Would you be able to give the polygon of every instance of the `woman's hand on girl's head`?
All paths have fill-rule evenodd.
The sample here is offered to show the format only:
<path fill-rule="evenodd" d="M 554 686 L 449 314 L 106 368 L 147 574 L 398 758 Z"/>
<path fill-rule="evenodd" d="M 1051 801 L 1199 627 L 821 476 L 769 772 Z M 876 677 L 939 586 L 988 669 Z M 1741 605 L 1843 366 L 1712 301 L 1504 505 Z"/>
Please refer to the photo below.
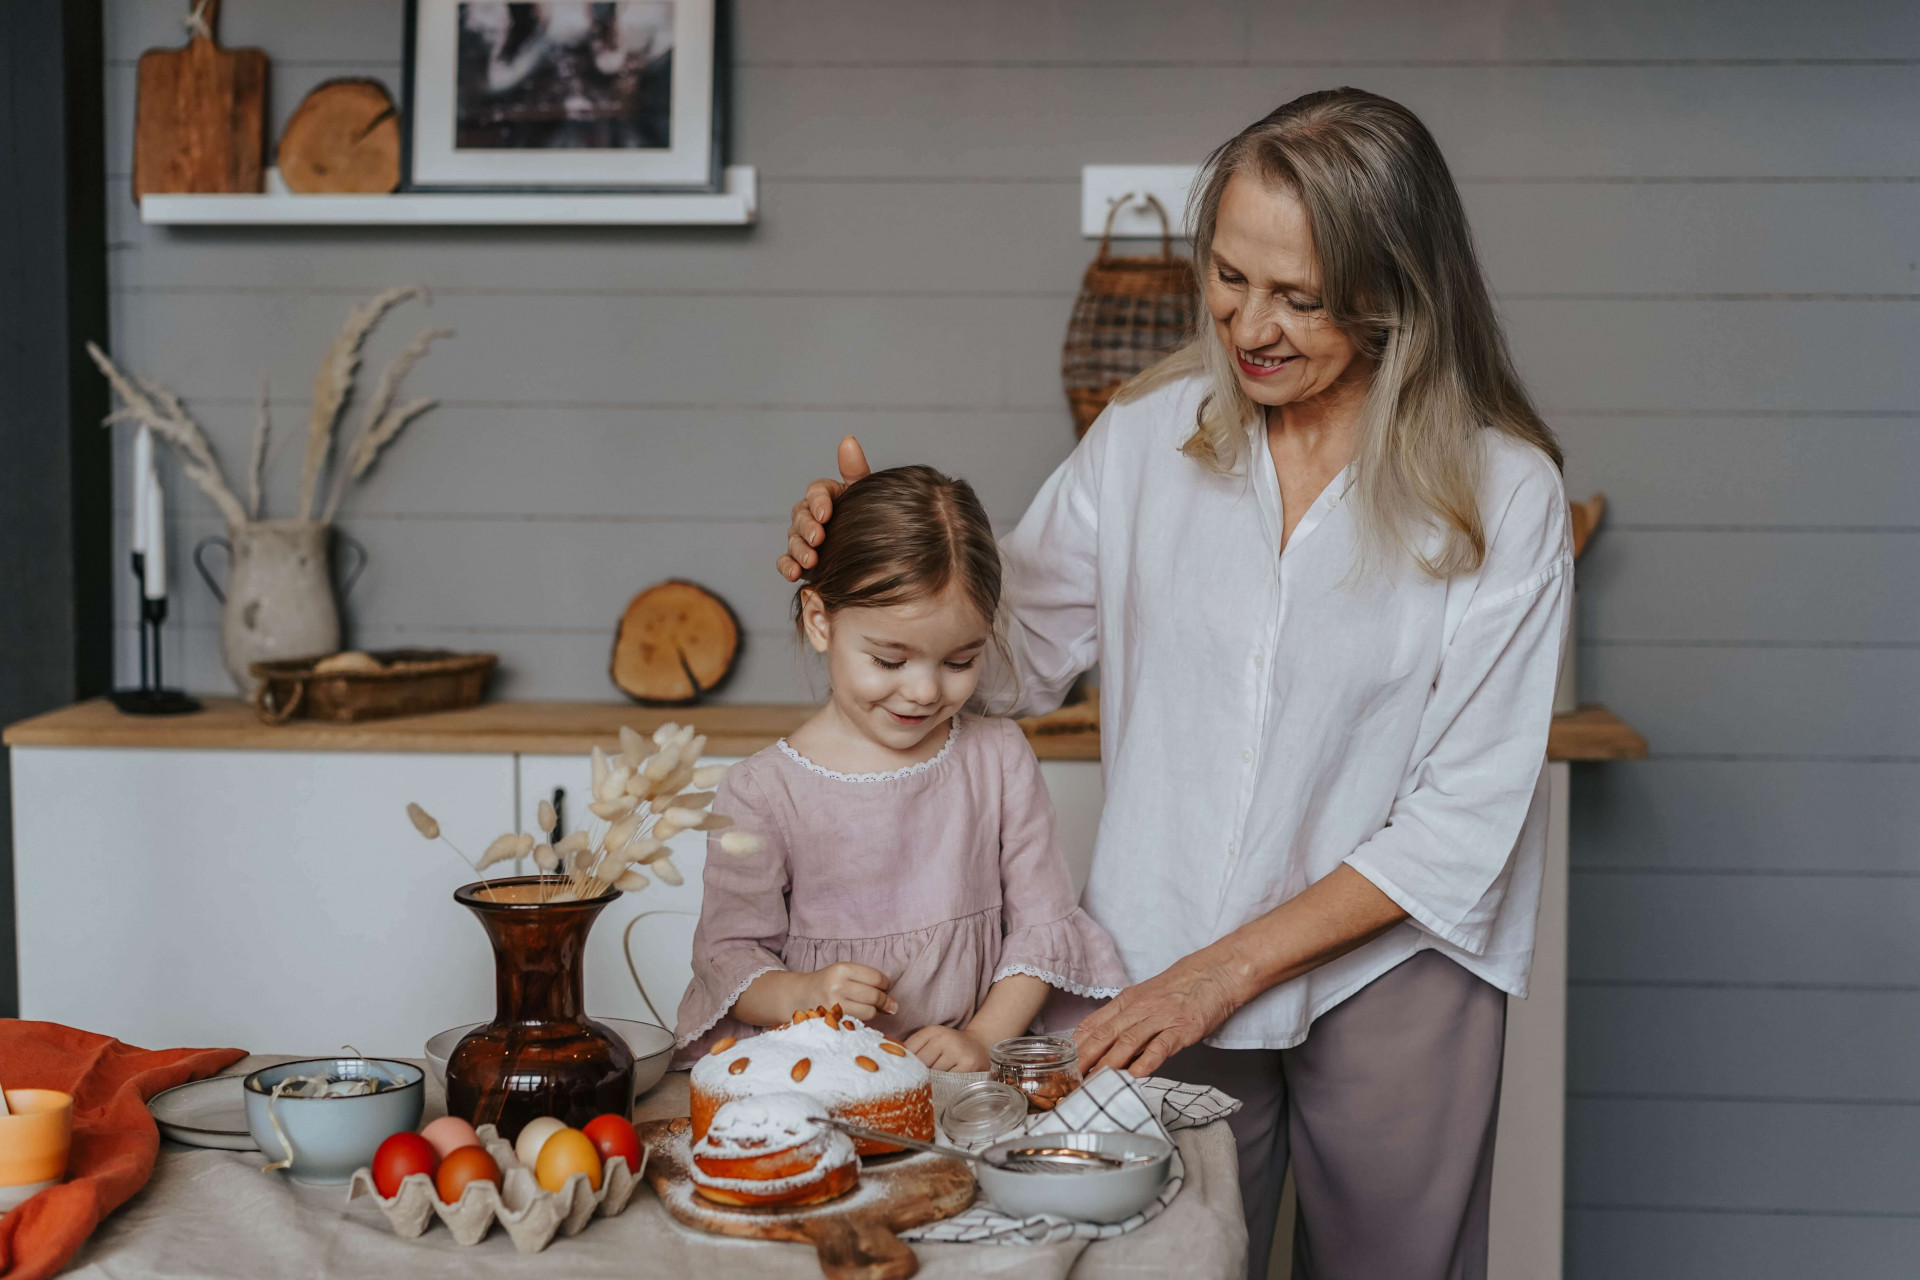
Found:
<path fill-rule="evenodd" d="M 906 1038 L 904 1044 L 928 1069 L 958 1072 L 986 1071 L 990 1065 L 986 1046 L 966 1032 L 945 1026 L 934 1025 L 920 1028 Z"/>
<path fill-rule="evenodd" d="M 872 470 L 857 439 L 848 435 L 839 444 L 838 455 L 839 481 L 822 478 L 811 483 L 804 498 L 792 508 L 788 550 L 777 561 L 778 571 L 789 581 L 798 581 L 817 559 L 814 549 L 824 537 L 824 525 L 831 515 L 833 503 L 848 484 L 869 474 Z"/>
<path fill-rule="evenodd" d="M 886 993 L 891 980 L 879 970 L 852 962 L 840 962 L 809 974 L 816 993 L 813 1003 L 829 1007 L 838 1004 L 843 1014 L 870 1022 L 877 1014 L 898 1012 L 898 1002 Z"/>
<path fill-rule="evenodd" d="M 1175 1053 L 1196 1044 L 1222 1024 L 1240 1005 L 1217 957 L 1204 951 L 1183 958 L 1155 977 L 1129 988 L 1083 1021 L 1073 1034 L 1083 1075 L 1087 1076 L 1104 1067 L 1129 1070 L 1136 1078 L 1150 1075 Z"/>

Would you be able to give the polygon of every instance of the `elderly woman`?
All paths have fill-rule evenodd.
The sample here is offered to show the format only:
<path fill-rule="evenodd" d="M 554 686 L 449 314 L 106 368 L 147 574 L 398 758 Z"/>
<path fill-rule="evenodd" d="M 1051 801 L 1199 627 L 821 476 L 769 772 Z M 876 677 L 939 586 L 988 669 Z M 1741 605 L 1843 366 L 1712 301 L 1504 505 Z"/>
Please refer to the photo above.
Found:
<path fill-rule="evenodd" d="M 1084 906 L 1115 936 L 1133 984 L 1077 1029 L 1084 1067 L 1121 1066 L 1217 1086 L 1246 1104 L 1235 1118 L 1253 1276 L 1264 1275 L 1282 1179 L 1290 1158 L 1299 1196 L 1295 1275 L 1346 1280 L 1430 1280 L 1482 1275 L 1507 994 L 1525 994 L 1545 846 L 1544 755 L 1573 567 L 1557 446 L 1514 373 L 1449 172 L 1430 133 L 1401 105 L 1344 88 L 1301 96 L 1245 129 L 1213 153 L 1196 194 L 1192 227 L 1208 322 L 1189 345 L 1125 388 L 1045 486 L 1005 545 L 1009 665 L 998 709 L 1033 712 L 1056 706 L 1078 673 L 1099 662 L 1106 798 Z M 822 480 L 796 508 L 784 574 L 809 565 L 838 486 Z M 842 447 L 843 476 L 866 470 L 851 441 Z"/>

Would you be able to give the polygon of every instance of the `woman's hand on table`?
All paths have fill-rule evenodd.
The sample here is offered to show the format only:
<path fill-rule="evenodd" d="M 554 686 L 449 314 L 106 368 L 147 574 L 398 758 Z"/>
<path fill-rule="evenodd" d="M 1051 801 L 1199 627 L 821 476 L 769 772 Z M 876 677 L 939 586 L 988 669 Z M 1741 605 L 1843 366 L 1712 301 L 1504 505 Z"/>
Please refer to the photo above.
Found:
<path fill-rule="evenodd" d="M 956 1072 L 971 1072 L 988 1070 L 989 1064 L 987 1046 L 968 1033 L 954 1028 L 935 1025 L 920 1028 L 905 1039 L 904 1044 L 928 1069 Z"/>
<path fill-rule="evenodd" d="M 860 444 L 853 436 L 847 436 L 839 444 L 838 455 L 839 481 L 821 478 L 809 485 L 806 495 L 792 510 L 788 549 L 777 561 L 778 572 L 789 581 L 798 581 L 818 559 L 814 550 L 824 537 L 824 525 L 831 515 L 833 503 L 848 484 L 869 474 L 871 470 Z"/>
<path fill-rule="evenodd" d="M 1084 1076 L 1106 1066 L 1128 1069 L 1137 1077 L 1149 1076 L 1172 1055 L 1201 1041 L 1239 1008 L 1268 989 L 1314 969 L 1377 938 L 1407 918 L 1407 912 L 1352 866 L 1343 864 L 1304 891 L 1210 945 L 1181 959 L 1157 976 L 1123 990 L 1113 1001 L 1084 1020 L 1074 1034 Z"/>
<path fill-rule="evenodd" d="M 1074 1033 L 1083 1077 L 1107 1066 L 1129 1070 L 1136 1078 L 1150 1075 L 1175 1053 L 1193 1045 L 1222 1024 L 1244 1002 L 1232 989 L 1221 961 L 1211 947 L 1182 958 L 1159 975 L 1128 988 L 1081 1023 Z"/>

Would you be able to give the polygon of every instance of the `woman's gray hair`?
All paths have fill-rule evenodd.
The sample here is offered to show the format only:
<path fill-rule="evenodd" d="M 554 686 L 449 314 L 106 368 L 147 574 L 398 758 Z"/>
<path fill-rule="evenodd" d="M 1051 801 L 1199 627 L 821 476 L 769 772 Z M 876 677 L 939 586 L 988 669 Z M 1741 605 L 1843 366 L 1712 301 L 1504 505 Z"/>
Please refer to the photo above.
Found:
<path fill-rule="evenodd" d="M 1445 161 L 1429 131 L 1411 111 L 1389 99 L 1348 87 L 1297 97 L 1243 130 L 1211 154 L 1190 198 L 1189 222 L 1202 294 L 1213 270 L 1211 249 L 1223 193 L 1236 174 L 1299 199 L 1310 225 L 1325 314 L 1376 367 L 1360 419 L 1354 487 L 1370 551 L 1403 548 L 1428 574 L 1443 578 L 1479 568 L 1487 540 L 1477 500 L 1481 429 L 1500 431 L 1541 449 L 1559 466 L 1561 451 L 1517 376 L 1477 258 L 1465 212 Z M 1121 389 L 1115 400 L 1126 401 L 1176 379 L 1203 373 L 1209 385 L 1183 452 L 1214 471 L 1233 474 L 1247 454 L 1263 408 L 1245 395 L 1203 304 L 1190 343 Z"/>

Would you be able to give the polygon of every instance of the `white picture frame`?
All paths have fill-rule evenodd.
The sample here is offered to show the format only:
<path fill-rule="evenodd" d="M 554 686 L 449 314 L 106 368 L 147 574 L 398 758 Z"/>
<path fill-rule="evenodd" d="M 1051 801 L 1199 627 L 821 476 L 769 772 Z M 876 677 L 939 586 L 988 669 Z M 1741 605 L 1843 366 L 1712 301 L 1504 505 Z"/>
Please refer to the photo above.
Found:
<path fill-rule="evenodd" d="M 404 189 L 419 191 L 718 191 L 721 180 L 717 0 L 620 0 L 597 4 L 569 0 L 535 5 L 504 0 L 407 0 L 404 75 Z M 672 41 L 663 55 L 653 49 L 663 37 Z"/>

